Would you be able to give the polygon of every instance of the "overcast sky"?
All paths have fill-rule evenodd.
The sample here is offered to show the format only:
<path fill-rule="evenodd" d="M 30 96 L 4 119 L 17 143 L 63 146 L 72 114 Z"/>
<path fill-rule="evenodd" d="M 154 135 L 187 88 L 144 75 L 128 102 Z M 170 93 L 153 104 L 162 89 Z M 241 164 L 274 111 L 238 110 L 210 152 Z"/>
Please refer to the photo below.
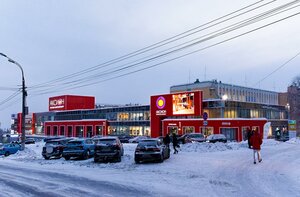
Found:
<path fill-rule="evenodd" d="M 252 9 L 253 11 L 230 20 L 229 16 L 200 28 L 198 32 L 148 51 L 114 64 L 101 64 L 182 33 L 254 3 L 259 2 L 254 0 L 241 1 L 237 0 L 212 0 L 208 1 L 190 0 L 147 0 L 119 1 L 109 0 L 105 1 L 97 0 L 92 1 L 66 0 L 62 1 L 54 0 L 45 1 L 33 0 L 22 1 L 10 0 L 0 0 L 0 51 L 21 64 L 24 70 L 29 95 L 27 101 L 30 112 L 43 112 L 48 110 L 48 97 L 66 94 L 85 95 L 96 96 L 96 103 L 126 104 L 131 103 L 148 104 L 151 95 L 168 93 L 171 85 L 194 82 L 198 77 L 199 81 L 216 79 L 223 82 L 275 91 L 284 92 L 295 76 L 299 74 L 299 67 L 300 57 L 297 57 L 287 64 L 283 66 L 285 62 L 289 60 L 300 52 L 300 15 L 298 15 L 213 47 L 208 47 L 215 44 L 300 12 L 300 7 L 292 9 L 230 32 L 219 34 L 227 27 L 292 1 L 286 0 L 279 0 L 264 6 L 269 0 L 262 1 L 236 14 Z M 0 120 L 2 128 L 10 127 L 10 115 L 21 111 L 21 93 L 9 102 L 2 102 L 15 92 L 14 88 L 21 88 L 21 73 L 19 68 L 0 56 Z M 62 81 L 62 83 L 48 84 L 42 88 L 34 86 L 81 71 L 81 75 Z M 150 57 L 157 57 L 162 50 L 164 54 L 171 48 L 179 49 L 175 46 L 185 46 L 190 43 L 198 41 L 203 39 L 196 44 L 149 61 Z M 82 72 L 91 67 L 98 68 L 90 72 Z M 110 71 L 121 67 L 120 72 L 115 73 Z M 81 85 L 87 85 L 81 88 L 69 89 Z M 148 62 L 141 64 L 135 64 L 144 60 Z M 149 69 L 143 69 L 154 65 L 158 65 Z M 261 9 L 254 9 L 260 5 Z M 280 67 L 277 72 L 271 73 Z M 103 67 L 94 67 L 98 65 Z"/>

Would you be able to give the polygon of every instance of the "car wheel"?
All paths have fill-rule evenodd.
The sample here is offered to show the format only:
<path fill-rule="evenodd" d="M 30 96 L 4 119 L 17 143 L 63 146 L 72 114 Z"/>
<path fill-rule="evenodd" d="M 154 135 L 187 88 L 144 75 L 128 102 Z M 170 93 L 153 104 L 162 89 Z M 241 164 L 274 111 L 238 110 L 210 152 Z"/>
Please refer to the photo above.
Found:
<path fill-rule="evenodd" d="M 65 160 L 69 160 L 70 158 L 70 156 L 65 156 L 65 158 L 64 156 Z"/>
<path fill-rule="evenodd" d="M 99 162 L 99 160 L 95 158 L 94 157 L 94 161 L 95 163 Z"/>
<path fill-rule="evenodd" d="M 167 152 L 167 157 L 165 158 L 169 159 L 170 157 L 170 148 Z"/>
<path fill-rule="evenodd" d="M 90 150 L 87 150 L 87 151 L 84 156 L 84 159 L 89 159 L 90 157 Z"/>
<path fill-rule="evenodd" d="M 6 157 L 9 156 L 9 152 L 5 152 L 4 156 Z"/>
<path fill-rule="evenodd" d="M 121 162 L 121 156 L 118 156 L 116 161 L 119 162 Z"/>
<path fill-rule="evenodd" d="M 159 160 L 159 161 L 161 164 L 164 160 L 163 154 L 162 154 Z"/>
<path fill-rule="evenodd" d="M 51 158 L 46 156 L 45 155 L 44 159 L 49 160 Z"/>
<path fill-rule="evenodd" d="M 136 159 L 135 158 L 135 163 L 138 164 L 140 164 L 140 160 Z"/>

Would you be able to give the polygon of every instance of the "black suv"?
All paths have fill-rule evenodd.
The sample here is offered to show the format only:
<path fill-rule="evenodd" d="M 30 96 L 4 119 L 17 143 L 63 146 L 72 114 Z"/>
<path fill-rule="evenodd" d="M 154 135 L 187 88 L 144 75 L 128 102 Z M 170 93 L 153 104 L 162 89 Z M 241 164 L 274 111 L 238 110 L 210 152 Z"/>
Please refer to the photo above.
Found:
<path fill-rule="evenodd" d="M 103 137 L 99 139 L 97 139 L 95 147 L 94 162 L 97 162 L 101 160 L 107 161 L 108 160 L 115 160 L 118 162 L 122 161 L 121 160 L 121 156 L 125 155 L 124 154 L 124 151 L 123 146 L 118 137 Z"/>
<path fill-rule="evenodd" d="M 48 140 L 44 146 L 43 145 L 42 153 L 43 157 L 47 160 L 51 158 L 52 157 L 61 158 L 62 156 L 63 149 L 65 148 L 67 142 L 71 140 L 72 139 L 63 138 L 65 139 L 58 139 Z"/>

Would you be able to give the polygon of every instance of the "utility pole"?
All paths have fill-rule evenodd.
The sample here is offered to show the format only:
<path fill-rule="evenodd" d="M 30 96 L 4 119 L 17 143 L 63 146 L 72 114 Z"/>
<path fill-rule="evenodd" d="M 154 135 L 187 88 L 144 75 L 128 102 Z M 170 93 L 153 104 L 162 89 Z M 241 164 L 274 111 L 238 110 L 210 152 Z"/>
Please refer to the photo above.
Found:
<path fill-rule="evenodd" d="M 26 106 L 26 98 L 27 94 L 26 90 L 25 81 L 24 73 L 23 69 L 19 63 L 10 58 L 6 55 L 2 53 L 0 53 L 0 55 L 8 59 L 8 61 L 16 65 L 20 68 L 22 75 L 22 110 L 21 127 L 21 149 L 24 150 L 25 148 L 25 115 L 29 114 L 28 113 L 28 110 Z"/>

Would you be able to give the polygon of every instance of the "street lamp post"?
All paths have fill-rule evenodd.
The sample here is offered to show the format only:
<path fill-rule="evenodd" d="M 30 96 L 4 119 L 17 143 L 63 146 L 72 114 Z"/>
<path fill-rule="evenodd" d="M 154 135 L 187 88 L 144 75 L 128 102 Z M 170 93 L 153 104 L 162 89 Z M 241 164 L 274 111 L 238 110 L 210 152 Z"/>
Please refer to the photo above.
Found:
<path fill-rule="evenodd" d="M 26 98 L 27 94 L 25 84 L 25 80 L 24 73 L 23 69 L 19 63 L 10 58 L 6 55 L 2 53 L 0 53 L 0 55 L 8 59 L 8 61 L 16 65 L 20 68 L 22 75 L 22 112 L 21 129 L 21 146 L 23 151 L 25 147 L 25 115 L 27 114 L 26 105 Z"/>
<path fill-rule="evenodd" d="M 228 95 L 226 94 L 222 96 L 222 100 L 221 113 L 221 118 L 225 118 L 225 110 L 226 104 L 225 106 L 227 99 L 228 101 Z"/>

